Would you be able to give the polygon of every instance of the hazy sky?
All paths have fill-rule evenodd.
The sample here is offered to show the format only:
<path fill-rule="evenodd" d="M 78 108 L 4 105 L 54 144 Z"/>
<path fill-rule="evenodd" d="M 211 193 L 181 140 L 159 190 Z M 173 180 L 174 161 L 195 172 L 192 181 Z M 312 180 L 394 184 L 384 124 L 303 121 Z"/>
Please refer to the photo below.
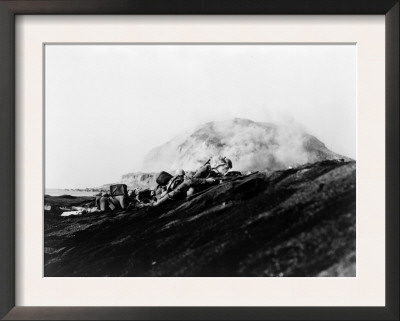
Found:
<path fill-rule="evenodd" d="M 335 152 L 356 159 L 356 45 L 148 45 L 46 45 L 45 56 L 45 168 L 46 188 L 94 187 L 118 181 L 124 173 L 142 170 L 142 161 L 148 151 L 186 130 L 208 121 L 225 120 L 236 117 L 265 122 L 290 122 L 302 125 L 305 130 L 325 143 L 327 147 Z"/>

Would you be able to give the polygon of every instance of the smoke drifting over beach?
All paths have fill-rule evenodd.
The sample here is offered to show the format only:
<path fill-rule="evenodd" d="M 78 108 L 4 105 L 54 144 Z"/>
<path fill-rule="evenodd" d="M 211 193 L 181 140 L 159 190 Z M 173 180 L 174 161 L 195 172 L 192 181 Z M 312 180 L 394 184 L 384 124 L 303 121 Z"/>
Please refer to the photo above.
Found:
<path fill-rule="evenodd" d="M 288 131 L 281 126 L 280 119 L 290 117 L 334 151 L 356 159 L 357 127 L 357 48 L 356 44 L 241 44 L 166 44 L 133 44 L 58 44 L 45 47 L 46 68 L 45 79 L 45 188 L 77 188 L 96 187 L 116 181 L 125 173 L 157 171 L 180 166 L 194 168 L 216 151 L 236 159 L 233 169 L 276 167 L 307 161 L 310 156 L 301 146 L 302 129 L 288 122 L 283 122 Z M 195 126 L 212 122 L 223 122 L 236 117 L 275 124 L 279 130 L 270 132 L 255 125 L 216 124 L 214 143 L 193 137 Z M 159 160 L 146 158 L 148 152 L 158 146 Z M 185 136 L 179 134 L 189 128 L 194 129 Z M 273 138 L 275 144 L 267 145 L 266 141 Z M 162 145 L 170 141 L 169 147 Z"/>
<path fill-rule="evenodd" d="M 173 170 L 180 168 L 187 170 L 195 170 L 213 155 L 223 155 L 233 160 L 234 170 L 245 171 L 281 169 L 319 160 L 340 158 L 341 156 L 336 154 L 325 147 L 325 145 L 316 138 L 308 134 L 299 126 L 292 123 L 281 124 L 262 123 L 244 119 L 236 119 L 220 122 L 210 122 L 197 127 L 193 132 L 180 135 L 168 142 L 152 150 L 145 157 L 144 166 L 147 171 Z"/>

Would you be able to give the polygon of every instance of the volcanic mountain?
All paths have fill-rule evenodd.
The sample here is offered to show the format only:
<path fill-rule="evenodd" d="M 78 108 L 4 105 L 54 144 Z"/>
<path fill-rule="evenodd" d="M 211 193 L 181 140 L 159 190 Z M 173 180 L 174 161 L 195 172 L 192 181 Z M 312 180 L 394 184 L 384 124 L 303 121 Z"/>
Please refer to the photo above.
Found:
<path fill-rule="evenodd" d="M 195 170 L 213 155 L 221 155 L 230 158 L 233 162 L 233 169 L 243 172 L 261 170 L 278 170 L 300 165 L 319 161 L 343 158 L 348 159 L 331 151 L 318 139 L 295 126 L 260 122 L 244 119 L 237 118 L 221 122 L 210 122 L 200 125 L 192 132 L 177 136 L 164 144 L 153 149 L 145 156 L 144 167 L 147 171 L 157 172 L 163 170 L 172 171 L 179 168 L 187 170 Z"/>

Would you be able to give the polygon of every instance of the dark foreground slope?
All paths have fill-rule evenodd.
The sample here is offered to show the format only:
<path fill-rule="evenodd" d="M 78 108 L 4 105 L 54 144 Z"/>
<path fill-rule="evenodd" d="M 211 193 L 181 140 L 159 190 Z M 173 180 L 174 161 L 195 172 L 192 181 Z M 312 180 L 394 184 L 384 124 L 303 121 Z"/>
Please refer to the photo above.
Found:
<path fill-rule="evenodd" d="M 356 202 L 356 162 L 324 161 L 319 163 L 271 173 L 258 173 L 213 187 L 190 200 L 172 203 L 156 208 L 93 214 L 77 217 L 61 217 L 51 214 L 45 214 L 45 276 L 355 276 Z"/>

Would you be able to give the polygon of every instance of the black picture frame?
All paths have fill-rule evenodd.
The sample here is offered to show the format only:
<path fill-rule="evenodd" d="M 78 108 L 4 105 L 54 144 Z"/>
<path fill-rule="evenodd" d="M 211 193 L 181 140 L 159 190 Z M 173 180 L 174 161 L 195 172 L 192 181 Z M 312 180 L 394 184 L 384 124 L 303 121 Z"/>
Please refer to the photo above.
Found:
<path fill-rule="evenodd" d="M 0 158 L 0 181 L 4 187 L 0 189 L 1 208 L 0 208 L 0 316 L 6 319 L 53 320 L 59 319 L 130 320 L 157 320 L 161 319 L 186 320 L 333 320 L 399 320 L 399 76 L 399 0 L 0 0 L 0 144 L 2 151 Z M 222 14 L 362 14 L 385 15 L 386 51 L 385 63 L 386 73 L 386 222 L 386 305 L 382 307 L 15 307 L 15 180 L 16 176 L 15 169 L 15 47 L 15 16 L 20 14 Z"/>

